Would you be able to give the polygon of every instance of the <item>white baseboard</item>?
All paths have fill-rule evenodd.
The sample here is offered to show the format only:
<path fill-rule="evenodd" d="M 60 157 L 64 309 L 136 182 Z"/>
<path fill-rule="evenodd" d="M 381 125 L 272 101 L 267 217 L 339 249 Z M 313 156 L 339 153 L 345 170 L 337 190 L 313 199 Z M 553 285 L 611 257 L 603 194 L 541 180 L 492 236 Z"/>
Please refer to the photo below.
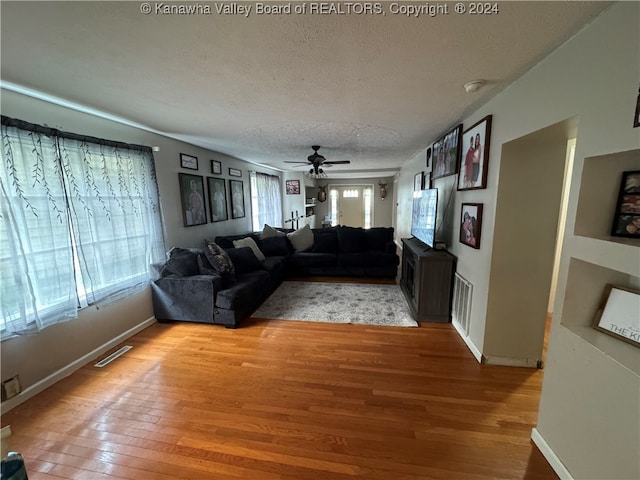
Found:
<path fill-rule="evenodd" d="M 536 428 L 532 428 L 531 439 L 541 452 L 550 465 L 561 480 L 575 480 L 566 467 L 547 443 L 544 438 Z"/>
<path fill-rule="evenodd" d="M 482 363 L 482 354 L 480 351 L 471 340 L 468 335 L 466 335 L 460 326 L 457 322 L 452 322 L 452 324 L 474 356 L 479 363 Z"/>
<path fill-rule="evenodd" d="M 0 414 L 3 415 L 12 409 L 38 394 L 57 382 L 71 374 L 96 358 L 124 341 L 134 335 L 145 329 L 156 322 L 155 317 L 150 317 L 139 324 L 124 332 L 113 339 L 53 373 L 42 380 L 27 388 L 19 394 L 4 402 L 0 406 Z"/>

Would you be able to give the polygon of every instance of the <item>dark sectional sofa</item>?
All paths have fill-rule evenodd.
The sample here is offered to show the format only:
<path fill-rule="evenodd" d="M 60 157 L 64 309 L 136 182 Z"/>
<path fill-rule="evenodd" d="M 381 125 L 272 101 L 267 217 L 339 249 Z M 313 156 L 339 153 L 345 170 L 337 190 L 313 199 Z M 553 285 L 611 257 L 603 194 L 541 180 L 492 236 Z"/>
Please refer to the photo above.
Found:
<path fill-rule="evenodd" d="M 306 276 L 355 276 L 396 278 L 399 261 L 393 237 L 393 228 L 379 228 L 365 229 L 339 226 L 308 231 L 308 227 L 295 231 L 269 229 L 269 236 L 265 235 L 267 231 L 229 236 L 217 236 L 214 243 L 223 250 L 232 262 L 234 271 L 232 275 L 222 272 L 213 265 L 206 245 L 201 249 L 172 249 L 165 264 L 156 266 L 159 278 L 152 283 L 152 297 L 155 316 L 158 321 L 187 321 L 220 324 L 234 329 L 257 308 L 286 278 Z M 252 247 L 242 246 L 237 249 L 233 242 L 251 237 L 260 251 L 256 254 Z"/>

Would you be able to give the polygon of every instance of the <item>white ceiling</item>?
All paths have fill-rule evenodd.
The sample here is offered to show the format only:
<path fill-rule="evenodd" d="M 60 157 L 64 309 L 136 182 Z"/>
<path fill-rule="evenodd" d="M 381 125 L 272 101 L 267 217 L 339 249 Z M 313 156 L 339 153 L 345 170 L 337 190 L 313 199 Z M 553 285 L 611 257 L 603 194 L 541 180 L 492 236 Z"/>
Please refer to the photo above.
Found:
<path fill-rule="evenodd" d="M 456 15 L 453 2 L 448 3 L 449 14 L 413 17 L 392 13 L 392 2 L 381 2 L 382 14 L 301 14 L 257 15 L 255 2 L 237 2 L 252 9 L 249 16 L 217 14 L 216 7 L 223 2 L 188 3 L 204 10 L 194 15 L 141 14 L 141 2 L 1 2 L 1 80 L 27 87 L 139 123 L 167 135 L 251 162 L 283 169 L 299 168 L 282 161 L 304 160 L 312 152 L 310 146 L 317 143 L 327 160 L 352 160 L 349 166 L 336 165 L 329 170 L 329 177 L 392 173 L 437 137 L 518 78 L 606 8 L 610 3 L 566 1 L 522 2 L 500 1 L 497 15 Z M 474 94 L 465 93 L 464 83 L 477 79 L 487 80 L 486 86 Z M 180 3 L 150 1 L 151 9 Z M 292 2 L 292 9 L 305 3 L 307 9 L 315 2 Z"/>

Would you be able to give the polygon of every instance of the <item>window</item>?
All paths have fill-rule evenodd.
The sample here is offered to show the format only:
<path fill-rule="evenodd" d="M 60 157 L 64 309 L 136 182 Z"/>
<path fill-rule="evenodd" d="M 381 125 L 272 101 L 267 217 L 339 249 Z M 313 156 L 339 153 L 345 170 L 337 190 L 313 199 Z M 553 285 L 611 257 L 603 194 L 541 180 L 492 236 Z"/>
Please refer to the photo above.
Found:
<path fill-rule="evenodd" d="M 252 211 L 252 223 L 254 231 L 261 231 L 265 224 L 274 227 L 282 227 L 282 212 L 281 189 L 279 177 L 262 173 L 254 172 L 250 172 L 251 195 Z"/>
<path fill-rule="evenodd" d="M 164 244 L 153 158 L 150 148 L 129 145 L 70 134 L 4 117 L 2 121 L 3 148 L 0 175 L 0 279 L 1 336 L 30 333 L 56 323 L 77 317 L 78 307 L 96 303 L 121 294 L 127 294 L 148 284 L 151 279 L 150 264 L 163 260 Z"/>

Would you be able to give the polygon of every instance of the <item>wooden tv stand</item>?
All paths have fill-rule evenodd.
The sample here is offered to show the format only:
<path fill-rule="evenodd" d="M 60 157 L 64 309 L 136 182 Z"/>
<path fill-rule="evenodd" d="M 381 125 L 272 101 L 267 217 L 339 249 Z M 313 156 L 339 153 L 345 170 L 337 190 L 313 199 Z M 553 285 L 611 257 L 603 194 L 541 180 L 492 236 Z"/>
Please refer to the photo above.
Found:
<path fill-rule="evenodd" d="M 456 258 L 445 250 L 430 249 L 423 243 L 414 238 L 404 238 L 402 242 L 402 271 L 400 283 L 401 289 L 405 296 L 415 321 L 447 323 L 451 321 L 451 309 L 453 282 Z"/>

